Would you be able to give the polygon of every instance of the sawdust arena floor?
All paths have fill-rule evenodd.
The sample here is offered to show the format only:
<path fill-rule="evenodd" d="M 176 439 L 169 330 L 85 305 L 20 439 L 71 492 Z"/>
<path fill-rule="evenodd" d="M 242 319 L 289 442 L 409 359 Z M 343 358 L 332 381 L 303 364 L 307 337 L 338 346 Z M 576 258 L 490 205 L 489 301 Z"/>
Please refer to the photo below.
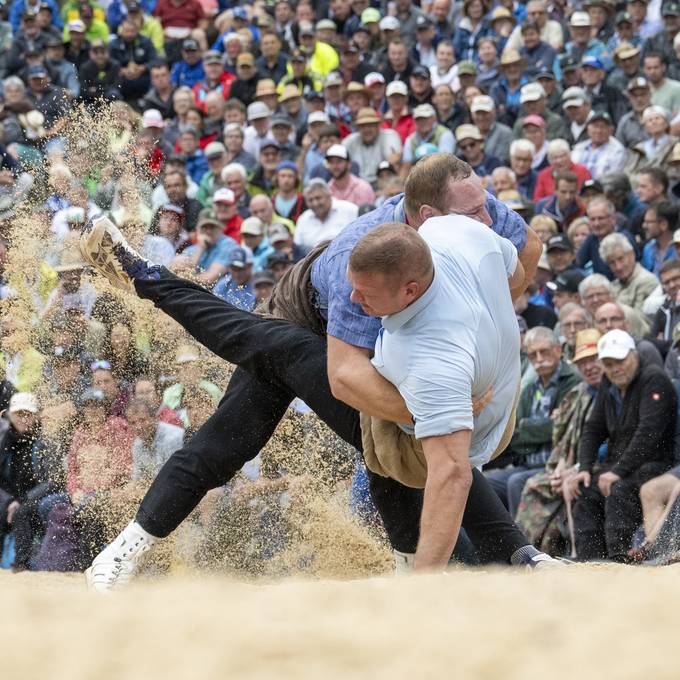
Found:
<path fill-rule="evenodd" d="M 640 679 L 680 679 L 680 567 L 659 568 L 581 566 L 545 573 L 456 570 L 445 575 L 344 581 L 287 580 L 270 583 L 248 583 L 212 576 L 189 574 L 138 582 L 128 590 L 105 598 L 86 591 L 82 575 L 0 572 L 0 591 L 3 607 L 0 626 L 1 669 L 3 678 L 34 680 L 183 679 L 297 679 L 361 678 L 382 679 L 467 678 L 501 680 L 557 678 Z"/>

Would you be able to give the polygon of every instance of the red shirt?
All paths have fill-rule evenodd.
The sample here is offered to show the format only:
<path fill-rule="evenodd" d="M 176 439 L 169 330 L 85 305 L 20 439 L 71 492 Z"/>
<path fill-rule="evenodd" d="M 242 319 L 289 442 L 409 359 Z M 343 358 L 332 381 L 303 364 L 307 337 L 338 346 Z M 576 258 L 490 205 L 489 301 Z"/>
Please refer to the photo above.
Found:
<path fill-rule="evenodd" d="M 399 135 L 403 145 L 405 142 L 407 137 L 411 134 L 416 131 L 415 123 L 411 113 L 407 113 L 400 116 L 398 120 L 395 124 L 389 112 L 384 115 L 384 121 L 381 125 L 382 128 L 395 130 Z"/>
<path fill-rule="evenodd" d="M 556 174 L 552 165 L 550 165 L 542 170 L 538 173 L 536 185 L 533 196 L 534 203 L 542 198 L 553 195 L 555 190 L 554 181 L 554 173 Z M 584 182 L 592 177 L 590 172 L 585 166 L 578 164 L 572 162 L 569 170 L 577 176 L 578 184 L 578 190 L 580 190 Z"/>
<path fill-rule="evenodd" d="M 194 85 L 193 89 L 196 106 L 200 107 L 205 113 L 205 97 L 213 88 L 208 87 L 206 81 Z M 214 89 L 220 92 L 225 101 L 229 99 L 231 87 L 232 83 L 236 80 L 236 76 L 229 72 L 225 71 L 220 78 L 221 86 Z"/>
<path fill-rule="evenodd" d="M 175 4 L 169 0 L 159 0 L 153 12 L 154 16 L 158 17 L 164 29 L 168 27 L 178 27 L 192 29 L 197 28 L 200 21 L 205 18 L 205 14 L 201 5 L 197 0 L 186 0 L 179 5 Z"/>
<path fill-rule="evenodd" d="M 240 230 L 243 222 L 243 218 L 237 213 L 225 224 L 223 231 L 225 235 L 230 237 L 240 244 L 241 238 Z"/>

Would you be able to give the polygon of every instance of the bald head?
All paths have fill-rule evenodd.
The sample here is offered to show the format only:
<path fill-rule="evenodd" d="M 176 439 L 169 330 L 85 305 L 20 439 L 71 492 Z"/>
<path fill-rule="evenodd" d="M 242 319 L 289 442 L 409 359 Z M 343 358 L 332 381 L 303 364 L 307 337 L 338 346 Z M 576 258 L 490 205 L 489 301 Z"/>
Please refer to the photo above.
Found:
<path fill-rule="evenodd" d="M 629 325 L 623 307 L 615 302 L 608 302 L 598 307 L 594 315 L 596 327 L 600 332 L 603 335 L 612 330 L 618 329 L 629 332 Z"/>

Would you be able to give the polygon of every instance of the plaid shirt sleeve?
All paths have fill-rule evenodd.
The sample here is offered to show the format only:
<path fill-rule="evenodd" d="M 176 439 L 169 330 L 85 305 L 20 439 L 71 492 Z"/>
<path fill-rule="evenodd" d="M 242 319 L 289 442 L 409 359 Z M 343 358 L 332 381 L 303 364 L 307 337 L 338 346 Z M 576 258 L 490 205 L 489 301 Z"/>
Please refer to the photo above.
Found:
<path fill-rule="evenodd" d="M 492 221 L 491 227 L 495 233 L 507 239 L 516 247 L 518 252 L 522 251 L 526 245 L 527 239 L 527 224 L 519 214 L 508 208 L 498 199 L 487 192 L 487 202 L 486 206 Z"/>

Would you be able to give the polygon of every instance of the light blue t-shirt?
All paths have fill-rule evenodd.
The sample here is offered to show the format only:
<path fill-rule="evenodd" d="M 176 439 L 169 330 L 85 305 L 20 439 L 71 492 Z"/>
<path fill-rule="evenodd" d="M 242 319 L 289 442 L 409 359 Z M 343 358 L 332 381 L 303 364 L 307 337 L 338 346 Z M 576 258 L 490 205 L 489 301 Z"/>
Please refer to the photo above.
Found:
<path fill-rule="evenodd" d="M 430 246 L 435 270 L 433 282 L 424 294 L 401 312 L 383 318 L 372 361 L 378 372 L 397 387 L 414 419 L 416 438 L 445 435 L 462 430 L 473 430 L 470 457 L 473 467 L 487 463 L 498 446 L 509 419 L 520 378 L 520 342 L 519 331 L 507 281 L 516 268 L 518 259 L 516 247 L 484 225 L 467 217 L 454 215 L 430 218 L 421 226 L 419 233 Z M 493 385 L 493 399 L 476 418 L 472 415 L 472 398 L 482 396 Z"/>

